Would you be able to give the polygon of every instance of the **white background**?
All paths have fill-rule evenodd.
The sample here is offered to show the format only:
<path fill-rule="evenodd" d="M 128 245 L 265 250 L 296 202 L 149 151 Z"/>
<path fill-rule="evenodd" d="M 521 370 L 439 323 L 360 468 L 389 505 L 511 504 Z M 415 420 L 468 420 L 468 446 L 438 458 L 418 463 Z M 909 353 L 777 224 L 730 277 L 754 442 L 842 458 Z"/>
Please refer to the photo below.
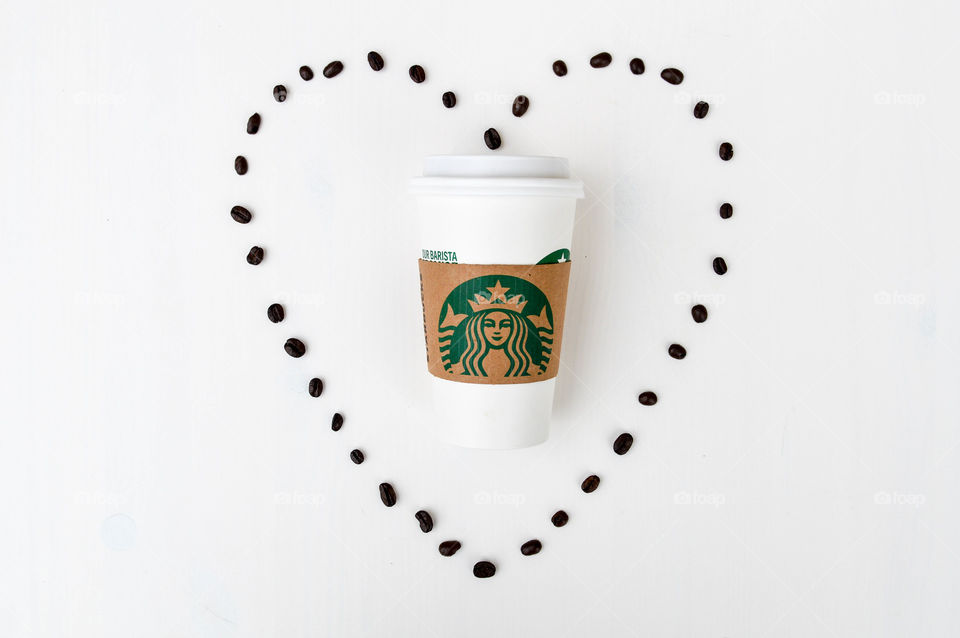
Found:
<path fill-rule="evenodd" d="M 825 2 L 424 3 L 17 3 L 5 1 L 0 16 L 0 358 L 0 499 L 0 633 L 5 636 L 955 636 L 960 630 L 960 554 L 957 326 L 958 10 L 953 3 Z M 506 153 L 564 155 L 590 191 L 578 210 L 568 322 L 551 440 L 533 449 L 497 454 L 448 448 L 434 437 L 424 367 L 412 203 L 403 190 L 427 153 L 483 152 L 482 131 L 498 127 Z M 629 455 L 616 457 L 609 445 L 621 430 L 637 437 Z M 287 336 L 301 336 L 309 353 L 296 361 L 281 350 Z M 397 487 L 399 504 L 383 508 L 376 485 L 387 479 Z M 482 558 L 499 565 L 493 580 L 474 579 L 470 566 Z M 412 516 L 421 506 L 433 512 L 437 528 L 424 536 Z M 227 213 L 236 202 L 250 206 L 255 221 L 241 227 Z M 513 119 L 508 105 L 519 92 L 532 99 L 528 115 Z M 457 556 L 443 559 L 435 546 L 448 537 L 463 541 Z M 368 49 L 382 51 L 388 66 L 376 75 L 364 61 Z M 607 70 L 589 69 L 588 57 L 605 49 L 615 58 Z M 275 300 L 285 304 L 287 321 L 271 325 L 264 311 Z M 521 557 L 518 546 L 534 536 L 545 544 L 538 557 Z M 603 479 L 594 495 L 579 492 L 580 479 L 596 471 Z M 253 243 L 266 249 L 264 264 L 251 268 L 243 259 Z M 708 306 L 711 318 L 700 326 L 689 318 L 694 299 Z M 679 88 L 657 77 L 667 65 L 687 73 Z M 305 382 L 316 374 L 327 382 L 322 398 L 308 397 Z M 344 60 L 344 74 L 328 81 L 319 72 L 332 59 Z M 259 135 L 245 135 L 245 119 L 256 110 L 264 116 Z M 705 97 L 713 106 L 704 121 L 691 117 L 692 102 Z M 569 526 L 554 530 L 548 518 L 560 506 L 571 514 Z M 413 85 L 405 70 L 416 62 L 427 68 L 427 82 Z M 647 74 L 632 77 L 625 65 L 633 55 L 645 59 Z M 281 81 L 291 89 L 287 103 L 274 103 L 270 89 Z M 735 143 L 733 162 L 715 156 L 722 140 Z M 690 350 L 683 362 L 665 355 L 672 341 Z M 231 170 L 238 152 L 251 161 L 246 177 Z M 661 397 L 651 409 L 635 400 L 647 388 Z M 731 271 L 717 278 L 709 264 L 724 255 Z M 571 67 L 563 80 L 549 72 L 556 57 Z M 328 428 L 334 410 L 347 417 L 339 434 Z M 715 214 L 725 199 L 736 206 L 730 221 Z M 460 100 L 449 112 L 439 101 L 447 89 Z M 354 446 L 368 454 L 361 467 L 347 460 Z M 318 73 L 310 84 L 297 77 L 301 63 Z"/>

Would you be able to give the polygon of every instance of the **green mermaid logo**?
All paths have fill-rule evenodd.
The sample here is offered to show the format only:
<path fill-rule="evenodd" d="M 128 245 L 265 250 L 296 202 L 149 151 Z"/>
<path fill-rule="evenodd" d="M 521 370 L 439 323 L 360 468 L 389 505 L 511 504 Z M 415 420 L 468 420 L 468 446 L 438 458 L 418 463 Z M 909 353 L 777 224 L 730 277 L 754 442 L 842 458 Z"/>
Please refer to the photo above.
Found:
<path fill-rule="evenodd" d="M 527 280 L 507 275 L 485 275 L 464 282 L 451 291 L 444 302 L 439 323 L 439 341 L 441 358 L 444 370 L 449 374 L 479 377 L 534 377 L 544 374 L 552 355 L 554 333 L 553 312 L 547 299 L 541 290 Z"/>

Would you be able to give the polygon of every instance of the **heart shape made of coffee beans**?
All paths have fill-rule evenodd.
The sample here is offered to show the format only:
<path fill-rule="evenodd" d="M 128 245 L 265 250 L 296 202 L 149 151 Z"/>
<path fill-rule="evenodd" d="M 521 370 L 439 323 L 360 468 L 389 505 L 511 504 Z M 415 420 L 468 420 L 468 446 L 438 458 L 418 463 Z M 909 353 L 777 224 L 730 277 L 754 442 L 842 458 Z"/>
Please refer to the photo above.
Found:
<path fill-rule="evenodd" d="M 332 60 L 324 66 L 319 78 L 309 66 L 300 66 L 298 73 L 301 82 L 330 82 L 351 71 L 360 72 L 338 60 Z M 262 204 L 254 205 L 245 202 L 234 204 L 228 213 L 236 224 L 246 225 L 268 208 Z M 268 268 L 272 252 L 254 240 L 247 249 L 246 260 L 251 267 Z M 289 335 L 281 345 L 290 357 L 299 359 L 307 354 L 309 339 L 305 343 L 303 335 Z M 495 152 L 503 147 L 505 137 L 494 127 L 485 127 L 475 132 L 490 151 Z M 504 106 L 514 118 L 523 118 L 536 100 L 526 95 L 517 95 Z M 393 483 L 384 481 L 377 488 L 384 507 L 394 508 L 398 502 L 398 489 Z M 255 179 L 257 172 L 244 154 L 238 154 L 233 159 L 235 173 L 245 179 Z M 633 434 L 623 431 L 611 443 L 612 453 L 621 456 L 628 454 L 634 442 Z M 372 50 L 366 55 L 367 73 L 382 74 L 388 69 L 384 56 Z M 324 394 L 324 380 L 319 376 L 302 379 L 302 391 L 317 399 Z M 412 517 L 425 535 L 434 530 L 434 518 L 430 511 L 419 508 Z M 475 561 L 471 572 L 478 578 L 488 578 L 496 574 L 496 564 L 489 559 Z M 601 488 L 601 474 L 592 473 L 577 479 L 582 492 L 589 494 Z M 599 52 L 581 66 L 596 69 L 612 67 L 614 58 L 609 52 Z M 246 135 L 262 135 L 261 128 L 268 123 L 259 112 L 253 112 L 246 121 Z M 298 92 L 289 90 L 286 84 L 278 84 L 272 88 L 272 97 L 278 104 L 296 99 Z M 672 86 L 680 85 L 686 80 L 681 70 L 666 66 L 660 73 L 662 80 Z M 412 64 L 406 70 L 409 81 L 416 85 L 425 83 L 429 74 L 421 64 Z M 439 556 L 452 557 L 462 547 L 458 539 L 441 539 L 438 545 Z M 268 321 L 280 325 L 286 319 L 286 311 L 280 303 L 273 303 L 266 310 Z M 541 552 L 543 545 L 539 539 L 531 538 L 517 547 L 523 556 L 531 556 Z M 644 61 L 634 56 L 620 71 L 636 76 L 643 75 L 646 70 Z M 659 399 L 654 389 L 639 392 L 637 399 L 642 409 L 656 406 Z M 708 308 L 702 303 L 695 303 L 690 308 L 691 320 L 699 325 L 708 319 Z M 716 146 L 717 157 L 724 163 L 734 158 L 733 145 L 726 140 Z M 692 117 L 697 120 L 705 119 L 710 112 L 710 103 L 699 99 L 692 107 Z M 670 343 L 663 354 L 681 361 L 687 356 L 687 349 L 679 343 Z M 448 90 L 437 96 L 444 109 L 456 109 L 458 102 L 457 94 Z M 555 528 L 564 527 L 571 517 L 561 508 L 548 518 Z M 566 61 L 557 59 L 552 65 L 553 75 L 562 81 L 570 71 Z M 715 275 L 722 276 L 729 270 L 724 257 L 714 256 L 710 262 Z M 369 461 L 362 449 L 356 448 L 347 452 L 348 458 L 357 466 Z M 722 220 L 731 219 L 734 205 L 724 201 L 717 207 L 717 213 Z M 330 419 L 330 431 L 339 432 L 345 424 L 345 417 L 337 411 Z M 680 100 L 681 105 L 691 102 Z M 688 304 L 696 299 L 686 299 Z"/>

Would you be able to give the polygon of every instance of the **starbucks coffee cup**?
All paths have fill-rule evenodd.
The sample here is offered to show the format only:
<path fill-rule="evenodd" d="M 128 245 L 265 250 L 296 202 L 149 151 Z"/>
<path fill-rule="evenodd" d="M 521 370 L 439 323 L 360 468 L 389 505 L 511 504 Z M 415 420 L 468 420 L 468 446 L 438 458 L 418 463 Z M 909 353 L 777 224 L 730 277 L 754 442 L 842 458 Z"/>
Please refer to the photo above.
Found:
<path fill-rule="evenodd" d="M 563 328 L 576 200 L 583 197 L 582 182 L 570 179 L 567 161 L 562 158 L 494 155 L 488 156 L 433 156 L 425 158 L 423 176 L 411 179 L 410 192 L 417 196 L 420 226 L 420 270 L 428 369 L 432 381 L 434 404 L 445 438 L 453 444 L 471 448 L 502 449 L 520 448 L 543 443 L 548 437 Z"/>

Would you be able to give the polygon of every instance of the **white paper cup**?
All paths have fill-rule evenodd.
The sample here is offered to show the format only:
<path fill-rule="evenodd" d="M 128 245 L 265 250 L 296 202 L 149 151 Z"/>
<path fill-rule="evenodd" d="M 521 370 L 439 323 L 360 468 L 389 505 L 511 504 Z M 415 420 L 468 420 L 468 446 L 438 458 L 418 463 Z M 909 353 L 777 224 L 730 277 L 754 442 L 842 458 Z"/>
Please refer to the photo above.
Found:
<path fill-rule="evenodd" d="M 420 258 L 429 261 L 455 262 L 461 264 L 500 264 L 533 265 L 561 251 L 559 261 L 569 260 L 577 198 L 583 198 L 582 182 L 571 179 L 566 158 L 493 155 L 489 156 L 433 156 L 425 158 L 423 177 L 412 178 L 409 191 L 418 197 L 421 238 Z M 517 383 L 464 383 L 432 375 L 434 405 L 445 438 L 451 443 L 469 448 L 502 449 L 520 448 L 538 444 L 547 440 L 556 379 Z"/>

